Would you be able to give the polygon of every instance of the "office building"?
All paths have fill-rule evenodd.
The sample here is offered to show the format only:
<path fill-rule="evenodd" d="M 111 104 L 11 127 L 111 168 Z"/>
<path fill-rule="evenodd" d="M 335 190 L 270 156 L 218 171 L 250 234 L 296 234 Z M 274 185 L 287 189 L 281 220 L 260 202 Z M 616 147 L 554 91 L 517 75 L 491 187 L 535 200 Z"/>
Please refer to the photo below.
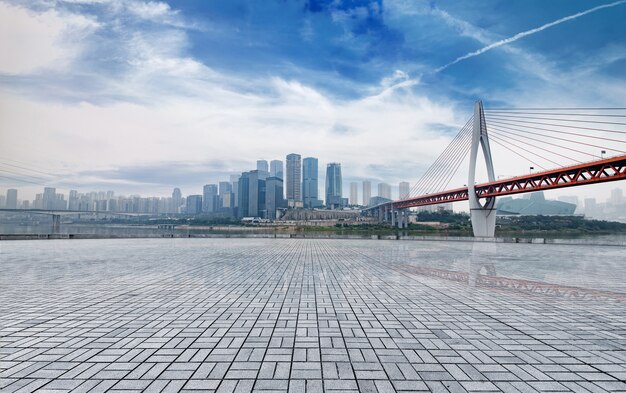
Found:
<path fill-rule="evenodd" d="M 203 204 L 202 211 L 205 213 L 213 213 L 217 212 L 218 198 L 218 186 L 214 184 L 208 184 L 203 186 Z"/>
<path fill-rule="evenodd" d="M 624 201 L 623 190 L 619 188 L 616 188 L 611 191 L 610 203 L 614 206 L 620 205 L 624 203 Z"/>
<path fill-rule="evenodd" d="M 189 195 L 186 199 L 186 213 L 189 214 L 198 214 L 202 212 L 203 206 L 203 199 L 202 195 Z"/>
<path fill-rule="evenodd" d="M 273 177 L 277 177 L 284 180 L 283 167 L 283 162 L 280 160 L 272 160 L 270 163 L 270 176 Z"/>
<path fill-rule="evenodd" d="M 268 163 L 266 160 L 257 160 L 257 169 L 259 176 L 260 179 L 264 179 L 268 177 L 269 176 L 269 172 Z"/>
<path fill-rule="evenodd" d="M 400 182 L 399 185 L 399 199 L 405 199 L 409 198 L 410 194 L 410 184 L 407 182 Z"/>
<path fill-rule="evenodd" d="M 223 181 L 219 183 L 219 189 L 218 208 L 217 210 L 227 214 L 231 214 L 234 203 L 234 195 L 232 191 L 232 183 Z"/>
<path fill-rule="evenodd" d="M 7 209 L 17 209 L 17 197 L 18 193 L 17 189 L 8 189 L 7 192 L 5 205 Z"/>
<path fill-rule="evenodd" d="M 257 160 L 257 166 L 256 166 L 258 171 L 269 172 L 268 164 L 267 160 Z"/>
<path fill-rule="evenodd" d="M 302 207 L 302 188 L 301 183 L 302 175 L 302 171 L 301 155 L 293 153 L 286 156 L 286 187 L 285 191 L 288 207 Z"/>
<path fill-rule="evenodd" d="M 265 192 L 266 214 L 266 218 L 273 220 L 276 219 L 276 215 L 277 209 L 284 208 L 283 180 L 278 177 L 268 177 L 265 182 Z"/>
<path fill-rule="evenodd" d="M 264 218 L 266 214 L 265 189 L 266 183 L 265 179 L 260 179 L 258 170 L 243 172 L 239 180 L 239 200 L 238 215 L 240 218 L 249 217 L 259 217 Z"/>
<path fill-rule="evenodd" d="M 172 203 L 171 210 L 169 210 L 173 213 L 180 213 L 180 209 L 182 204 L 182 194 L 180 189 L 175 187 L 172 193 Z"/>
<path fill-rule="evenodd" d="M 68 203 L 68 210 L 79 210 L 78 207 L 79 202 L 77 190 L 70 190 L 69 194 Z"/>
<path fill-rule="evenodd" d="M 233 205 L 235 216 L 236 214 L 236 210 L 238 206 L 238 198 L 239 188 L 238 184 L 240 176 L 239 174 L 235 175 L 230 175 L 230 181 L 232 185 L 233 199 Z"/>
<path fill-rule="evenodd" d="M 363 182 L 363 206 L 369 206 L 371 197 L 371 182 L 367 180 L 366 180 L 364 181 Z"/>
<path fill-rule="evenodd" d="M 42 204 L 43 204 L 42 209 L 49 210 L 53 210 L 55 209 L 56 201 L 56 189 L 52 187 L 45 187 L 44 190 Z"/>
<path fill-rule="evenodd" d="M 342 208 L 344 205 L 342 199 L 342 184 L 341 163 L 328 163 L 326 171 L 326 197 L 325 202 L 327 208 L 332 209 Z"/>
<path fill-rule="evenodd" d="M 385 183 L 379 183 L 378 186 L 378 196 L 379 196 L 386 199 L 391 199 L 391 187 L 389 184 Z"/>
<path fill-rule="evenodd" d="M 303 159 L 302 164 L 302 172 L 303 176 L 302 187 L 303 204 L 305 208 L 315 208 L 323 205 L 318 196 L 318 159 L 313 157 L 308 157 Z"/>
<path fill-rule="evenodd" d="M 350 191 L 349 204 L 353 206 L 359 205 L 358 204 L 358 183 L 356 182 L 351 182 L 350 185 Z"/>

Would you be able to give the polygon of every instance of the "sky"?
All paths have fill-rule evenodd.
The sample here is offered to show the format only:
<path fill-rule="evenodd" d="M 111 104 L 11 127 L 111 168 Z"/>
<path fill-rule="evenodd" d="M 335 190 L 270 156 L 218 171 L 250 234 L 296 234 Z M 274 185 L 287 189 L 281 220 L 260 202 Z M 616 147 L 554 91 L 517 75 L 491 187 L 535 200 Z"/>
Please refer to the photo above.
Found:
<path fill-rule="evenodd" d="M 325 163 L 341 162 L 345 197 L 351 181 L 415 182 L 471 116 L 474 101 L 481 99 L 486 107 L 607 106 L 623 107 L 626 100 L 626 1 L 557 0 L 533 1 L 308 0 L 199 0 L 195 1 L 75 0 L 22 1 L 0 0 L 0 177 L 0 191 L 17 186 L 23 198 L 31 198 L 47 184 L 63 191 L 114 190 L 117 194 L 170 195 L 173 187 L 180 187 L 184 195 L 200 193 L 202 185 L 228 179 L 229 175 L 254 168 L 257 159 L 284 159 L 290 152 L 320 158 L 320 192 L 323 196 Z M 529 164 L 494 150 L 496 174 L 523 174 Z M 607 197 L 609 189 L 625 186 L 615 183 L 555 191 L 550 194 Z M 467 169 L 461 169 L 450 186 L 466 184 Z"/>

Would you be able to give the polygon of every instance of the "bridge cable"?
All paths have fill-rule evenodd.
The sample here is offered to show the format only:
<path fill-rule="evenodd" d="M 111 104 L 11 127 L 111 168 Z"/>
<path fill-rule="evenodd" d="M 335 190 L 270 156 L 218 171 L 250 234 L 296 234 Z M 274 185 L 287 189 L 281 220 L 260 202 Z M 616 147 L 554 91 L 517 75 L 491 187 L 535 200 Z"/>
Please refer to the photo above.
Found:
<path fill-rule="evenodd" d="M 437 164 L 432 166 L 432 170 L 429 174 L 425 174 L 415 186 L 415 192 L 420 192 L 420 194 L 428 193 L 432 192 L 433 186 L 441 177 L 445 176 L 450 161 L 451 161 L 457 156 L 459 151 L 461 150 L 465 140 L 471 135 L 470 129 L 468 126 L 458 134 L 459 138 L 450 144 L 450 149 L 446 154 L 442 154 L 440 159 Z"/>
<path fill-rule="evenodd" d="M 455 162 L 457 157 L 462 151 L 467 139 L 471 138 L 471 134 L 468 130 L 463 134 L 463 138 L 459 142 L 455 144 L 454 150 L 447 157 L 442 163 L 433 175 L 426 179 L 420 190 L 424 193 L 431 193 L 436 190 L 436 186 L 442 181 L 449 172 L 449 167 L 451 162 Z"/>
<path fill-rule="evenodd" d="M 506 123 L 502 123 L 497 121 L 491 121 L 491 123 L 496 123 L 497 127 L 503 128 L 508 130 L 529 133 L 542 136 L 548 138 L 565 141 L 565 142 L 574 143 L 591 147 L 599 148 L 601 149 L 614 151 L 622 153 L 626 153 L 626 151 L 621 150 L 613 148 L 606 146 L 597 145 L 575 140 L 562 138 L 559 137 L 540 134 L 533 132 L 511 127 Z M 517 127 L 523 127 L 535 129 L 540 129 L 542 128 L 533 127 L 529 126 L 517 125 Z M 549 130 L 543 129 L 549 131 Z"/>
<path fill-rule="evenodd" d="M 495 135 L 493 137 L 494 140 L 499 140 L 500 142 L 508 144 L 516 147 L 532 155 L 536 156 L 557 166 L 558 167 L 559 167 L 563 166 L 558 163 L 531 151 L 514 143 Z"/>
<path fill-rule="evenodd" d="M 459 139 L 463 138 L 463 134 L 467 131 L 472 122 L 473 118 L 468 121 L 457 135 L 453 139 L 435 161 L 427 170 L 418 181 L 414 184 L 409 193 L 411 197 L 421 187 L 422 187 L 432 174 L 436 172 L 440 166 L 450 154 L 454 149 Z"/>

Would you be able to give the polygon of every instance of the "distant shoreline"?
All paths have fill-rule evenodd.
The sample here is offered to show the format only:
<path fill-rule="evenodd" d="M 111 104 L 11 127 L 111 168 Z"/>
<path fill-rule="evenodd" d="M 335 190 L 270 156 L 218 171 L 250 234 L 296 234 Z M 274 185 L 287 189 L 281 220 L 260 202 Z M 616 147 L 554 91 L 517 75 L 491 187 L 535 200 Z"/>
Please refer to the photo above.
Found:
<path fill-rule="evenodd" d="M 421 236 L 395 235 L 342 235 L 330 233 L 294 233 L 288 234 L 284 233 L 260 234 L 231 234 L 212 234 L 125 234 L 121 235 L 109 234 L 0 234 L 0 241 L 37 240 L 68 240 L 91 239 L 184 239 L 188 238 L 203 239 L 222 239 L 226 238 L 241 239 L 332 239 L 355 240 L 392 240 L 415 241 L 442 241 L 465 242 L 521 244 L 585 245 L 608 246 L 626 247 L 626 240 L 614 242 L 598 242 L 591 238 L 579 238 L 569 239 L 565 238 L 519 237 L 508 237 L 478 238 L 467 236 L 448 236 L 426 235 Z"/>

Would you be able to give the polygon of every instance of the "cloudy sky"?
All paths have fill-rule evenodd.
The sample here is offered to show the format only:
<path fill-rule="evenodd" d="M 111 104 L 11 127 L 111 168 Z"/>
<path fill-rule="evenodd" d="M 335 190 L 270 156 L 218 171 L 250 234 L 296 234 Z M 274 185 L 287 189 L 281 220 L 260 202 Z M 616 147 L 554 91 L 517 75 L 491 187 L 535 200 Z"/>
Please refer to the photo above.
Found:
<path fill-rule="evenodd" d="M 578 0 L 472 2 L 401 0 L 236 0 L 180 1 L 84 0 L 0 1 L 0 191 L 19 186 L 22 197 L 32 197 L 45 184 L 65 190 L 115 190 L 117 194 L 168 195 L 176 185 L 186 194 L 200 193 L 202 184 L 218 182 L 232 174 L 253 168 L 257 159 L 282 159 L 291 152 L 320 158 L 320 195 L 326 162 L 342 162 L 346 197 L 349 181 L 415 182 L 471 116 L 473 101 L 482 98 L 486 107 L 603 106 L 625 107 L 626 99 L 626 2 Z M 528 170 L 528 163 L 494 150 L 497 175 L 518 175 Z M 602 199 L 616 183 L 562 191 L 553 194 L 595 195 Z M 462 169 L 450 186 L 465 184 L 466 169 Z"/>

